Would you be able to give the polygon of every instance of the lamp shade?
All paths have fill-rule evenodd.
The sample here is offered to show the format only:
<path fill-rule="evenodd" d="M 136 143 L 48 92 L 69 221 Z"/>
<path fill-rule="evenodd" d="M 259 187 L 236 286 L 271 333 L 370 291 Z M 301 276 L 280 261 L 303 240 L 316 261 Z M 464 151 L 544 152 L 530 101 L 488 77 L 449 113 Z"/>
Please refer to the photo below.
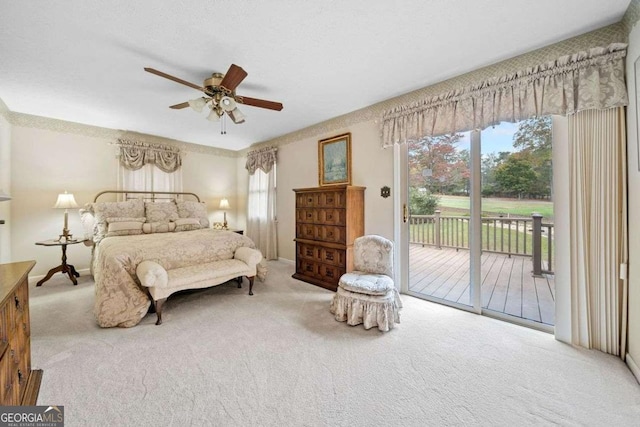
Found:
<path fill-rule="evenodd" d="M 211 111 L 207 117 L 207 120 L 214 122 L 218 122 L 220 121 L 220 117 L 218 113 L 215 109 L 211 109 Z"/>
<path fill-rule="evenodd" d="M 245 119 L 245 115 L 237 108 L 236 108 L 231 111 L 228 111 L 228 115 L 229 115 L 235 124 L 237 124 L 244 123 Z"/>
<path fill-rule="evenodd" d="M 59 194 L 56 202 L 53 208 L 66 209 L 75 208 L 79 207 L 75 200 L 74 195 L 66 192 L 62 194 Z"/>
<path fill-rule="evenodd" d="M 226 198 L 222 198 L 224 199 L 221 199 L 219 207 L 221 209 L 229 209 L 230 207 L 228 200 Z"/>
<path fill-rule="evenodd" d="M 0 192 L 0 202 L 2 201 L 6 201 L 11 200 L 11 196 L 1 191 Z"/>
<path fill-rule="evenodd" d="M 236 109 L 236 101 L 232 98 L 227 96 L 223 96 L 225 97 L 222 97 L 219 104 L 220 104 L 220 108 L 224 111 L 231 111 L 235 109 Z"/>
<path fill-rule="evenodd" d="M 189 100 L 188 103 L 190 107 L 194 110 L 198 112 L 202 111 L 206 104 L 206 99 L 204 98 L 196 98 L 198 99 Z"/>

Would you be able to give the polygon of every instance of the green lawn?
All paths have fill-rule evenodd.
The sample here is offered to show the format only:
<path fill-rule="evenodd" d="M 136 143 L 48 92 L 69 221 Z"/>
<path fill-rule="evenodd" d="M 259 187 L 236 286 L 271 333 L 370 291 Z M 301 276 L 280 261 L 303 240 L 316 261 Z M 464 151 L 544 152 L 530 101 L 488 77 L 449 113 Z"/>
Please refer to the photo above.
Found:
<path fill-rule="evenodd" d="M 482 198 L 482 208 L 483 216 L 512 215 L 530 217 L 533 212 L 539 213 L 544 216 L 544 221 L 553 221 L 553 202 L 549 201 L 523 199 L 491 198 Z M 469 197 L 461 196 L 437 195 L 440 199 L 439 205 L 442 215 L 468 215 L 470 204 Z"/>

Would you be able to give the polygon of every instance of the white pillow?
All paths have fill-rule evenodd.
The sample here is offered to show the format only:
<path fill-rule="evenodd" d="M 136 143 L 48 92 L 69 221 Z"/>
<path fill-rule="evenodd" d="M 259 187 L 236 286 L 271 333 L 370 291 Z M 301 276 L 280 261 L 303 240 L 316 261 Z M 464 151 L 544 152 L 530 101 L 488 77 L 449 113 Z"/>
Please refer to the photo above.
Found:
<path fill-rule="evenodd" d="M 176 229 L 176 224 L 173 222 L 152 222 L 150 223 L 144 223 L 142 229 L 145 234 L 159 233 L 172 232 Z"/>
<path fill-rule="evenodd" d="M 120 236 L 127 235 L 138 235 L 143 233 L 142 229 L 145 219 L 144 217 L 136 218 L 116 217 L 114 218 L 107 218 L 107 224 L 108 224 L 106 237 Z"/>
<path fill-rule="evenodd" d="M 209 227 L 209 222 L 207 214 L 206 206 L 204 202 L 190 201 L 181 201 L 176 201 L 178 212 L 180 218 L 198 218 L 203 229 Z"/>
<path fill-rule="evenodd" d="M 175 232 L 183 231 L 187 231 L 196 230 L 203 228 L 201 224 L 200 219 L 196 218 L 181 218 L 174 221 L 176 225 Z"/>

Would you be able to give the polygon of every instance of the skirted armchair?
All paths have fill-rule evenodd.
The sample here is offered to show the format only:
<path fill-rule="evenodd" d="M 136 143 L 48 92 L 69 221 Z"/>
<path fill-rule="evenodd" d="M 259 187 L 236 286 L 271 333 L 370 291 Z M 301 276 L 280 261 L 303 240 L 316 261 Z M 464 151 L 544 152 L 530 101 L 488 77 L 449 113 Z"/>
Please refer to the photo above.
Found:
<path fill-rule="evenodd" d="M 354 242 L 354 271 L 342 275 L 339 281 L 337 292 L 334 296 L 329 309 L 337 321 L 345 321 L 350 325 L 364 324 L 364 329 L 369 329 L 375 326 L 381 331 L 385 332 L 393 328 L 395 323 L 400 323 L 399 314 L 402 304 L 393 280 L 393 242 L 380 236 L 374 235 L 368 235 L 357 238 Z"/>

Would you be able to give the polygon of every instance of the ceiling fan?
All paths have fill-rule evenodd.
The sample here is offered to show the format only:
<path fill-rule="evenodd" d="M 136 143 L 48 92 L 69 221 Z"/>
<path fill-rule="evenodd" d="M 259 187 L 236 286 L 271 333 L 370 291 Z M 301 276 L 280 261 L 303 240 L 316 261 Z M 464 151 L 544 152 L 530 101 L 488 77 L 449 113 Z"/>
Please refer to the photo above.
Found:
<path fill-rule="evenodd" d="M 226 113 L 234 123 L 239 124 L 245 122 L 245 116 L 236 106 L 240 104 L 279 111 L 283 108 L 282 103 L 236 95 L 235 90 L 240 83 L 247 77 L 247 71 L 232 63 L 226 74 L 214 73 L 209 78 L 205 79 L 202 87 L 149 67 L 143 69 L 148 72 L 203 92 L 206 96 L 170 106 L 169 108 L 178 109 L 189 107 L 200 113 L 206 105 L 210 108 L 210 112 L 206 119 L 217 122 Z"/>

